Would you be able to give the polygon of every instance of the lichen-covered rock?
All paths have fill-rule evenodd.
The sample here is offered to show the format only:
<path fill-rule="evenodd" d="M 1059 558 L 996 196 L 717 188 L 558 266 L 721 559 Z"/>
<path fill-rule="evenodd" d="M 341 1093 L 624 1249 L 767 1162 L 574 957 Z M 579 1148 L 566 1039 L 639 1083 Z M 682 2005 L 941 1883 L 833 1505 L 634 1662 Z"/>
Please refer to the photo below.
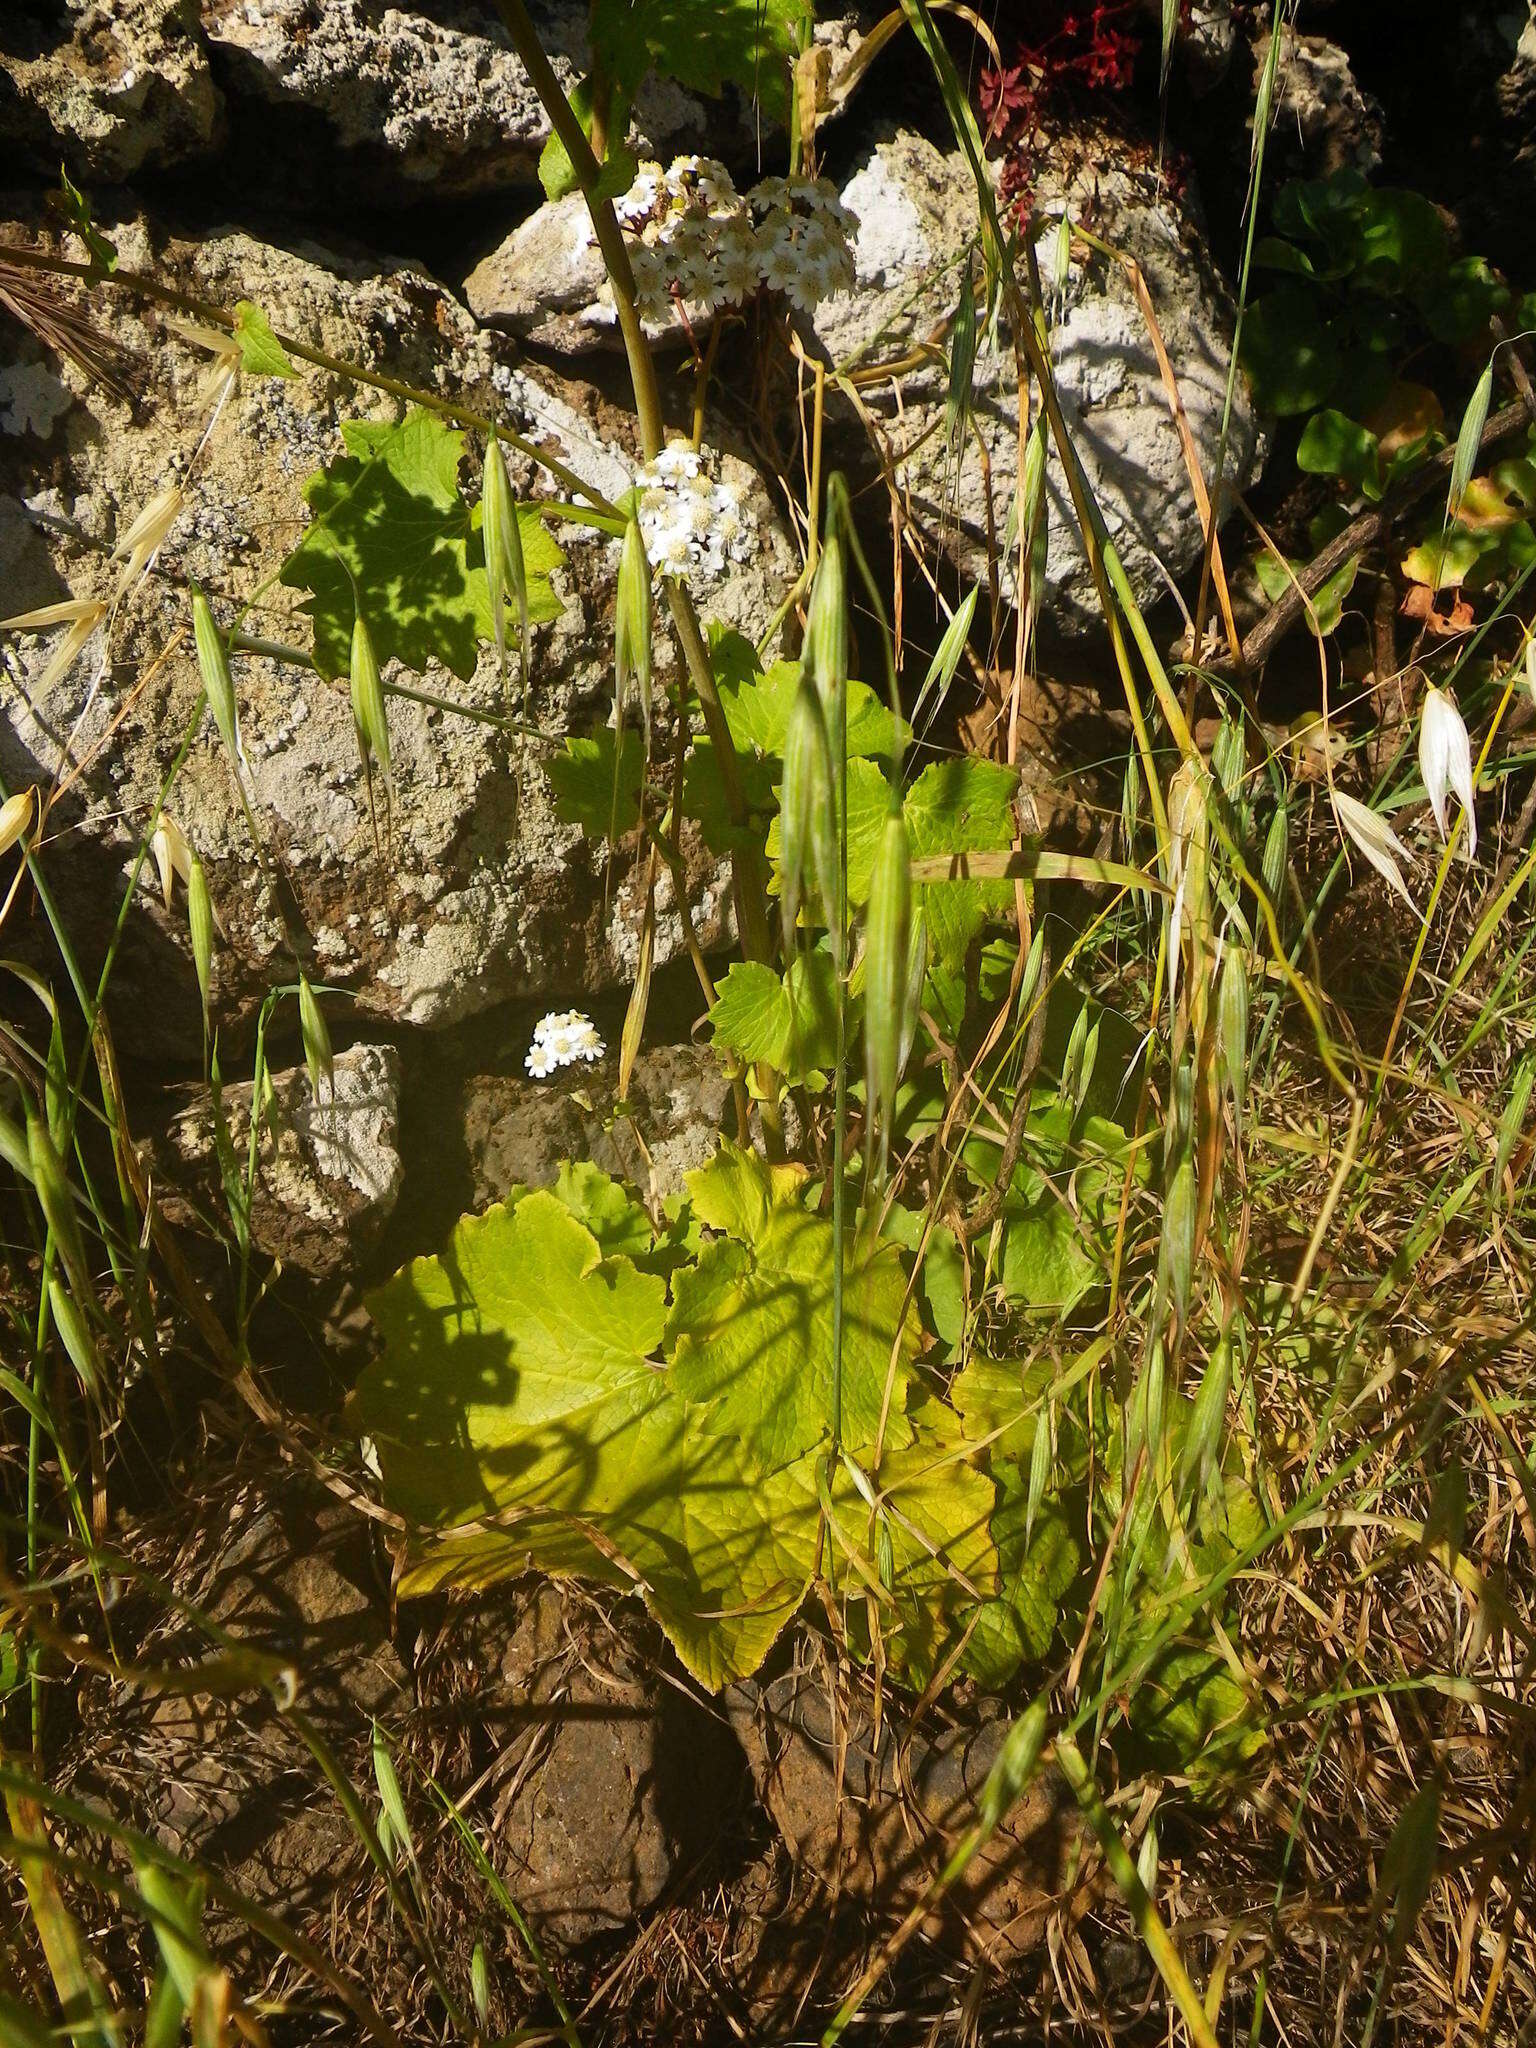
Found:
<path fill-rule="evenodd" d="M 590 216 L 583 196 L 575 192 L 538 207 L 476 265 L 464 282 L 464 298 L 476 316 L 540 347 L 575 355 L 595 346 L 620 346 L 615 310 L 605 292 L 606 272 L 591 233 Z"/>
<path fill-rule="evenodd" d="M 315 1279 L 334 1279 L 353 1269 L 371 1250 L 392 1213 L 402 1182 L 399 1131 L 400 1058 L 394 1047 L 359 1043 L 336 1055 L 331 1082 L 317 1101 L 305 1066 L 272 1074 L 251 1214 L 251 1240 L 261 1252 Z M 186 1091 L 149 1141 L 162 1203 L 173 1222 L 179 1221 L 178 1183 L 217 1211 L 219 1179 L 213 1103 L 209 1090 L 200 1087 Z M 249 1139 L 252 1087 L 247 1083 L 223 1087 L 219 1102 L 235 1157 L 244 1163 Z"/>
<path fill-rule="evenodd" d="M 555 1585 L 527 1580 L 519 1590 L 516 1614 L 500 1658 L 499 1683 L 477 1704 L 493 1717 L 501 1701 L 511 1701 L 520 1733 L 492 1853 L 516 1899 L 544 1937 L 566 1947 L 624 1928 L 659 1898 L 677 1871 L 689 1865 L 723 1832 L 740 1759 L 705 1707 L 658 1676 L 659 1648 L 647 1625 L 616 1616 L 586 1625 Z"/>
<path fill-rule="evenodd" d="M 1076 262 L 1052 312 L 1051 355 L 1067 427 L 1139 603 L 1151 603 L 1201 556 L 1202 528 L 1156 353 L 1130 278 L 1120 263 L 1097 254 Z M 955 310 L 966 251 L 978 235 L 978 199 L 964 158 L 906 130 L 869 145 L 843 186 L 843 200 L 858 218 L 856 287 L 823 302 L 814 316 L 815 341 L 834 364 L 857 356 L 861 372 L 904 357 L 946 327 Z M 1232 340 L 1232 309 L 1191 214 L 1149 164 L 1138 166 L 1112 138 L 1078 134 L 1040 150 L 1035 202 L 1048 217 L 1063 210 L 1141 268 L 1206 479 L 1211 480 L 1220 434 Z M 860 392 L 887 440 L 898 481 L 923 534 L 954 561 L 964 579 L 985 581 L 989 541 L 998 545 L 1008 526 L 1018 471 L 1018 379 L 1006 322 L 978 350 L 973 387 L 974 430 L 955 461 L 946 446 L 942 422 L 947 380 L 943 363 L 899 373 L 899 405 L 891 388 L 864 380 Z M 1100 613 L 1055 450 L 1049 464 L 1048 624 L 1067 633 L 1091 631 Z M 1238 378 L 1227 455 L 1227 474 L 1241 488 L 1256 475 L 1261 441 L 1245 383 Z M 1050 227 L 1040 252 L 1043 275 L 1052 278 L 1055 229 Z M 989 451 L 985 467 L 974 444 L 978 433 Z"/>
<path fill-rule="evenodd" d="M 717 1148 L 730 1090 L 718 1057 L 707 1048 L 684 1044 L 649 1048 L 638 1057 L 631 1079 L 626 1116 L 616 1119 L 606 1075 L 581 1087 L 582 1103 L 567 1088 L 517 1077 L 478 1077 L 465 1088 L 462 1119 L 475 1177 L 475 1207 L 504 1198 L 512 1185 L 552 1185 L 564 1160 L 584 1157 L 658 1201 L 682 1192 L 686 1174 L 706 1164 Z"/>
<path fill-rule="evenodd" d="M 397 680 L 436 701 L 390 698 L 394 803 L 365 782 L 346 687 L 292 661 L 237 653 L 234 670 L 260 854 L 212 720 L 194 732 L 168 804 L 207 869 L 224 936 L 216 949 L 216 1007 L 226 1026 L 250 1016 L 268 986 L 293 979 L 295 951 L 311 976 L 352 990 L 356 1013 L 425 1024 L 448 1023 L 515 997 L 572 996 L 632 980 L 643 900 L 643 865 L 593 843 L 558 815 L 543 764 L 563 735 L 604 724 L 612 704 L 612 611 L 619 544 L 585 527 L 561 523 L 560 618 L 535 628 L 531 716 L 544 740 L 521 741 L 492 723 L 508 709 L 492 648 L 467 682 L 435 667 Z M 89 388 L 73 365 L 51 366 L 74 402 L 40 434 L 0 437 L 0 582 L 8 614 L 76 596 L 110 599 L 123 565 L 106 557 L 153 495 L 180 475 L 186 495 L 152 572 L 123 599 L 103 673 L 99 640 L 45 690 L 39 686 L 54 640 L 7 638 L 1 646 L 0 766 L 10 784 L 52 781 L 71 731 L 77 773 L 53 809 L 51 860 L 83 955 L 99 960 L 123 890 L 125 864 L 188 730 L 199 688 L 188 627 L 190 579 L 206 588 L 221 620 L 246 603 L 245 632 L 307 649 L 311 624 L 274 572 L 308 527 L 304 480 L 341 452 L 339 421 L 398 417 L 400 401 L 307 366 L 295 379 L 246 378 L 208 433 L 207 356 L 106 293 L 94 315 L 137 349 L 142 397 L 130 407 Z M 637 458 L 631 421 L 590 388 L 514 362 L 441 287 L 416 271 L 285 252 L 232 232 L 188 245 L 137 221 L 118 231 L 124 259 L 222 304 L 254 299 L 279 329 L 367 367 L 487 409 L 612 497 L 628 488 Z M 148 886 L 113 976 L 124 1046 L 196 1049 L 202 1034 L 180 903 L 169 918 Z M 764 628 L 792 571 L 789 546 L 756 473 L 727 455 L 720 463 L 757 514 L 760 546 L 728 579 L 700 591 L 706 608 L 754 635 Z M 700 842 L 684 839 L 695 929 L 708 947 L 732 932 L 724 871 Z M 681 950 L 681 928 L 667 875 L 658 887 L 657 965 Z M 512 481 L 523 496 L 550 486 L 519 460 Z M 477 459 L 467 450 L 461 484 L 474 497 Z"/>
<path fill-rule="evenodd" d="M 62 158 L 77 179 L 117 181 L 205 154 L 216 141 L 222 124 L 222 106 L 198 29 L 197 0 L 70 0 L 50 10 L 7 6 L 0 28 L 0 152 L 11 148 L 32 168 L 54 178 Z"/>
<path fill-rule="evenodd" d="M 979 1797 L 1004 1743 L 1008 1722 L 956 1723 L 934 1737 L 874 1719 L 857 1694 L 850 1698 L 823 1660 L 808 1655 L 804 1663 L 765 1683 L 747 1681 L 732 1688 L 725 1698 L 732 1725 L 746 1752 L 758 1793 L 796 1864 L 819 1883 L 832 1910 L 860 1910 L 878 1925 L 895 1923 L 919 1903 L 965 1828 L 974 1822 Z M 1085 1848 L 1074 1800 L 1059 1773 L 1041 1771 L 941 1902 L 924 1919 L 928 1936 L 973 1957 L 1001 1964 L 1038 1946 L 1053 1915 L 1077 1918 L 1094 1895 L 1096 1872 Z"/>
<path fill-rule="evenodd" d="M 1358 84 L 1347 51 L 1324 35 L 1298 33 L 1287 24 L 1282 29 L 1274 97 L 1274 144 L 1283 160 L 1310 176 L 1326 176 L 1346 168 L 1368 176 L 1381 165 L 1384 122 L 1381 106 Z M 1254 23 L 1256 63 L 1266 62 L 1270 40 L 1268 23 Z"/>
<path fill-rule="evenodd" d="M 536 186 L 538 160 L 550 133 L 546 115 L 493 7 L 474 0 L 433 0 L 396 6 L 377 0 L 202 0 L 203 27 L 239 129 L 272 144 L 271 173 L 285 176 L 284 157 L 296 153 L 309 180 L 319 168 L 370 202 L 442 198 Z M 728 154 L 750 146 L 754 127 L 738 95 L 708 107 L 667 80 L 651 78 L 637 97 L 631 135 L 649 153 L 696 149 Z M 587 0 L 535 0 L 529 11 L 562 85 L 569 90 L 588 65 Z"/>

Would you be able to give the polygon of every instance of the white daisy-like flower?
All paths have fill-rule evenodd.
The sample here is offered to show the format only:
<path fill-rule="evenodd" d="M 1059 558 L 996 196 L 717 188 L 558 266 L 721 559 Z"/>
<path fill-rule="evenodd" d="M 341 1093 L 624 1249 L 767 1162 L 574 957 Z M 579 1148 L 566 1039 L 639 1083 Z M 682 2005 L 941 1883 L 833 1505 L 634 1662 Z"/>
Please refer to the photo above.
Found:
<path fill-rule="evenodd" d="M 678 579 L 685 576 L 694 559 L 693 535 L 688 527 L 669 521 L 654 530 L 647 540 L 647 552 L 656 576 Z"/>
<path fill-rule="evenodd" d="M 796 197 L 813 215 L 825 223 L 841 242 L 850 242 L 858 226 L 856 216 L 843 202 L 834 185 L 827 179 L 819 178 L 802 182 Z"/>
<path fill-rule="evenodd" d="M 590 1018 L 580 1012 L 569 1010 L 547 1014 L 535 1027 L 532 1046 L 525 1058 L 525 1067 L 532 1078 L 545 1079 L 558 1068 L 580 1061 L 590 1063 L 603 1056 L 605 1046 Z"/>
<path fill-rule="evenodd" d="M 665 264 L 656 251 L 641 242 L 631 245 L 630 256 L 635 285 L 637 308 L 643 320 L 653 324 L 664 324 L 671 315 L 671 302 Z"/>
<path fill-rule="evenodd" d="M 768 244 L 762 266 L 763 282 L 772 290 L 785 294 L 797 302 L 801 290 L 803 271 L 802 260 L 798 249 L 790 239 L 774 237 Z"/>
<path fill-rule="evenodd" d="M 835 257 L 839 247 L 839 239 L 827 221 L 820 217 L 814 217 L 807 222 L 799 241 L 800 252 L 807 265 L 819 267 Z"/>
<path fill-rule="evenodd" d="M 647 554 L 656 580 L 719 577 L 729 559 L 743 559 L 756 525 L 734 488 L 708 474 L 698 453 L 684 442 L 669 443 L 637 476 L 638 512 Z"/>
<path fill-rule="evenodd" d="M 628 191 L 615 202 L 615 211 L 622 224 L 636 225 L 649 219 L 654 213 L 662 192 L 665 173 L 657 160 L 644 160 Z"/>
<path fill-rule="evenodd" d="M 659 452 L 650 466 L 655 480 L 665 486 L 690 482 L 699 476 L 702 464 L 700 454 L 683 441 L 672 441 Z"/>
<path fill-rule="evenodd" d="M 757 242 L 749 226 L 743 221 L 730 221 L 722 231 L 716 244 L 715 261 L 723 298 L 730 303 L 742 304 L 754 296 L 761 281 Z"/>
<path fill-rule="evenodd" d="M 716 159 L 700 159 L 696 177 L 696 189 L 699 197 L 711 212 L 725 212 L 740 206 L 741 200 L 727 167 Z"/>
<path fill-rule="evenodd" d="M 789 180 L 781 176 L 771 176 L 762 180 L 748 192 L 747 198 L 754 211 L 763 214 L 792 205 L 793 189 Z"/>
<path fill-rule="evenodd" d="M 686 301 L 711 308 L 719 304 L 722 292 L 719 276 L 709 250 L 701 248 L 690 252 L 675 267 L 674 274 L 679 290 Z"/>

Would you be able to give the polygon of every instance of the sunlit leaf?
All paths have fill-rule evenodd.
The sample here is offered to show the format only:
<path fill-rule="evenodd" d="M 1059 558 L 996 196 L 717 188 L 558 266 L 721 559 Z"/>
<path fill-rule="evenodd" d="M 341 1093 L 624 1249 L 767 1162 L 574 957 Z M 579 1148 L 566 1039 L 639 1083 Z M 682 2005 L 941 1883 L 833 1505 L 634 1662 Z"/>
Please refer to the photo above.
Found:
<path fill-rule="evenodd" d="M 435 659 L 466 681 L 475 673 L 479 645 L 494 638 L 490 595 L 473 530 L 475 516 L 457 488 L 465 437 L 435 414 L 414 407 L 398 425 L 351 420 L 341 426 L 347 453 L 310 477 L 303 490 L 312 515 L 310 528 L 279 573 L 284 585 L 312 593 L 304 606 L 314 623 L 316 663 L 327 678 L 348 673 L 352 630 L 358 602 L 365 606 L 380 664 L 396 659 L 420 673 Z M 548 577 L 561 553 L 535 514 L 520 506 L 518 514 L 529 581 L 530 615 L 535 621 L 553 619 L 561 609 Z"/>

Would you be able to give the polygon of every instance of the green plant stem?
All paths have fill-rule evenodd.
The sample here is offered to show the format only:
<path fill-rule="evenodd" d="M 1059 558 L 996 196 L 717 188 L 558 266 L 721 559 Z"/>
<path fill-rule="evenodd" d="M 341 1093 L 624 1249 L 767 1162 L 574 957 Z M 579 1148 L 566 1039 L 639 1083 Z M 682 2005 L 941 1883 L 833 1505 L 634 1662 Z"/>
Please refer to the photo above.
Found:
<path fill-rule="evenodd" d="M 540 446 L 521 437 L 491 417 L 430 390 L 372 370 L 278 332 L 274 335 L 286 354 L 341 376 L 350 382 L 373 388 L 485 433 L 496 432 L 502 441 L 543 468 L 574 496 L 585 498 L 605 517 L 618 522 L 621 516 L 605 496 Z M 24 267 L 83 278 L 166 304 L 233 333 L 236 318 L 221 306 L 166 285 L 140 272 L 121 270 L 105 273 L 99 267 L 53 256 L 49 253 L 0 243 L 0 258 Z"/>
<path fill-rule="evenodd" d="M 834 739 L 839 780 L 838 805 L 839 855 L 834 925 L 838 938 L 832 1204 L 833 1245 L 831 1314 L 833 1361 L 831 1435 L 828 1465 L 829 1492 L 841 1444 L 843 1380 L 847 1097 L 847 1014 L 850 943 L 848 928 L 848 807 L 846 682 L 838 689 Z"/>
<path fill-rule="evenodd" d="M 1217 2040 L 1197 1991 L 1099 1793 L 1088 1766 L 1074 1741 L 1065 1733 L 1055 1740 L 1056 1759 L 1097 1839 L 1107 1863 L 1130 1910 L 1143 1943 L 1178 2008 L 1196 2048 L 1217 2048 Z"/>
<path fill-rule="evenodd" d="M 643 452 L 647 460 L 654 458 L 664 445 L 665 431 L 658 381 L 636 302 L 632 269 L 613 205 L 597 193 L 602 168 L 539 40 L 522 0 L 495 0 L 514 47 L 572 165 L 586 202 L 595 238 L 610 282 L 631 378 Z M 732 823 L 745 824 L 748 815 L 734 741 L 719 696 L 709 655 L 691 598 L 679 581 L 667 579 L 666 594 L 673 625 L 706 724 Z M 773 953 L 766 903 L 766 871 L 761 853 L 754 847 L 732 855 L 738 921 L 744 953 L 750 958 L 768 962 Z"/>

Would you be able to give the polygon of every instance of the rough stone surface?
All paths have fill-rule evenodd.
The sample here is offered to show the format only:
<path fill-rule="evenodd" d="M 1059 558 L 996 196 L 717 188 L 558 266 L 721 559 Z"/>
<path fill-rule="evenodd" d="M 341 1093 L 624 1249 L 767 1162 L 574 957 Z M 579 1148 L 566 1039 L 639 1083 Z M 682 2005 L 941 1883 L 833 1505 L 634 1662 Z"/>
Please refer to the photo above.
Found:
<path fill-rule="evenodd" d="M 975 1814 L 976 1800 L 1001 1747 L 1008 1723 L 998 1720 L 948 1729 L 931 1741 L 886 1723 L 878 1734 L 861 1701 L 838 1697 L 837 1677 L 818 1660 L 763 1684 L 739 1684 L 726 1696 L 733 1726 L 746 1751 L 758 1792 L 796 1863 L 817 1878 L 831 1898 L 857 1904 L 881 1922 L 899 1920 L 910 1910 Z M 1059 1775 L 1042 1773 L 927 1922 L 925 1932 L 967 1952 L 1000 1962 L 1036 1947 L 1054 1910 L 1082 1911 L 1092 1893 L 1091 1859 L 1083 1863 L 1075 1804 Z"/>
<path fill-rule="evenodd" d="M 306 1745 L 258 1682 L 248 1679 L 227 1698 L 204 1692 L 131 1694 L 93 1683 L 82 1690 L 79 1783 L 137 1816 L 174 1853 L 208 1860 L 253 1898 L 299 1914 L 332 1897 L 342 1871 L 355 1866 L 363 1853 L 338 1802 L 316 1796 L 317 1771 Z M 290 1674 L 292 1698 L 361 1785 L 372 1777 L 367 1755 L 370 1715 L 397 1722 L 410 1700 L 405 1673 L 390 1642 L 387 1598 L 373 1565 L 366 1522 L 347 1506 L 298 1485 L 274 1494 L 259 1483 L 219 1497 L 216 1520 L 190 1511 L 183 1519 L 175 1568 L 177 1590 L 232 1641 L 280 1661 Z M 163 1620 L 139 1644 L 146 1661 L 167 1669 L 198 1662 L 212 1654 L 206 1635 L 173 1619 Z"/>
<path fill-rule="evenodd" d="M 252 1217 L 252 1238 L 259 1250 L 317 1279 L 339 1277 L 369 1253 L 393 1210 L 403 1178 L 399 1146 L 399 1055 L 392 1046 L 358 1044 L 338 1053 L 333 1066 L 334 1093 L 317 1102 L 305 1066 L 274 1074 Z M 212 1106 L 206 1089 L 184 1092 L 181 1105 L 149 1143 L 155 1166 L 208 1201 L 219 1185 Z M 252 1089 L 248 1083 L 223 1088 L 220 1099 L 237 1159 L 244 1161 L 248 1144 Z M 166 1205 L 175 1221 L 175 1196 Z"/>
<path fill-rule="evenodd" d="M 685 1174 L 706 1163 L 715 1151 L 731 1093 L 717 1057 L 706 1048 L 677 1045 L 651 1048 L 638 1057 L 629 1090 L 631 1116 L 612 1118 L 612 1085 L 581 1086 L 582 1103 L 571 1089 L 516 1077 L 483 1077 L 473 1083 L 464 1106 L 464 1130 L 473 1165 L 475 1206 L 502 1199 L 513 1185 L 551 1186 L 563 1161 L 585 1157 L 659 1201 L 682 1190 Z"/>
<path fill-rule="evenodd" d="M 740 1764 L 728 1735 L 701 1704 L 657 1677 L 658 1656 L 647 1628 L 625 1612 L 584 1618 L 555 1585 L 528 1581 L 501 1658 L 498 1693 L 513 1704 L 518 1731 L 509 1771 L 510 1793 L 499 1803 L 496 1851 L 509 1888 L 542 1936 L 566 1948 L 626 1926 L 661 1897 L 675 1871 L 697 1858 L 718 1832 Z M 481 1700 L 482 1710 L 495 1713 L 495 1698 Z"/>
<path fill-rule="evenodd" d="M 392 6 L 377 0 L 202 0 L 203 23 L 217 70 L 235 111 L 304 142 L 312 174 L 317 144 L 330 172 L 371 201 L 432 199 L 534 186 L 549 127 L 544 110 L 492 7 L 475 0 L 431 0 L 431 4 Z M 749 112 L 735 95 L 709 108 L 668 81 L 651 78 L 638 95 L 630 139 L 649 154 L 694 150 L 731 154 L 751 145 L 754 129 Z M 588 64 L 586 0 L 534 0 L 530 12 L 563 87 L 571 88 Z"/>
<path fill-rule="evenodd" d="M 1283 28 L 1274 99 L 1275 139 L 1283 156 L 1291 157 L 1310 176 L 1326 176 L 1346 168 L 1370 176 L 1381 164 L 1384 123 L 1381 107 L 1358 85 L 1346 50 L 1325 36 L 1298 33 L 1288 25 Z M 1266 62 L 1269 43 L 1268 25 L 1255 23 L 1255 62 Z"/>
<path fill-rule="evenodd" d="M 218 138 L 224 113 L 198 29 L 197 0 L 72 0 L 46 11 L 10 1 L 0 22 L 0 153 L 8 146 L 32 168 L 56 179 L 61 157 L 79 180 L 117 181 L 205 154 Z"/>
<path fill-rule="evenodd" d="M 475 266 L 464 282 L 464 297 L 474 315 L 539 346 L 570 355 L 597 345 L 621 346 L 613 306 L 601 303 L 607 275 L 590 232 L 590 215 L 579 192 L 541 205 Z"/>
<path fill-rule="evenodd" d="M 1227 73 L 1236 48 L 1237 31 L 1232 12 L 1231 0 L 1193 0 L 1181 16 L 1177 50 L 1192 90 L 1198 95 L 1213 89 Z"/>
<path fill-rule="evenodd" d="M 1200 520 L 1148 329 L 1124 268 L 1096 254 L 1074 265 L 1053 319 L 1052 357 L 1066 423 L 1139 603 L 1150 603 L 1199 558 L 1203 542 Z M 962 257 L 977 233 L 977 202 L 966 162 L 914 133 L 898 130 L 866 148 L 842 192 L 858 219 L 856 287 L 824 302 L 814 317 L 815 339 L 833 362 L 859 352 L 861 367 L 899 355 L 944 326 L 955 310 Z M 1232 310 L 1192 217 L 1173 201 L 1151 167 L 1138 168 L 1107 138 L 1101 154 L 1080 134 L 1070 147 L 1043 149 L 1036 198 L 1048 216 L 1062 208 L 1142 268 L 1203 471 L 1209 481 L 1217 452 L 1232 339 Z M 957 466 L 947 457 L 941 425 L 947 378 L 942 365 L 902 376 L 900 408 L 880 387 L 865 385 L 861 394 L 877 415 L 918 524 L 969 579 L 985 580 L 988 535 L 1005 533 L 1017 479 L 1017 382 L 1011 346 L 1005 332 L 978 352 L 973 388 L 974 419 L 990 456 L 990 486 L 972 439 Z M 1054 449 L 1049 464 L 1048 623 L 1068 633 L 1091 630 L 1100 613 Z M 1244 381 L 1239 379 L 1229 440 L 1228 473 L 1241 488 L 1257 473 L 1260 437 Z M 1054 225 L 1040 248 L 1042 275 L 1053 275 Z"/>
<path fill-rule="evenodd" d="M 235 675 L 255 815 L 281 905 L 256 860 L 251 833 L 211 720 L 194 737 L 169 806 L 206 865 L 226 941 L 217 948 L 215 1004 L 226 1024 L 250 1016 L 265 987 L 293 977 L 286 933 L 297 930 L 310 974 L 355 991 L 357 1013 L 441 1025 L 517 996 L 578 995 L 633 978 L 644 879 L 628 848 L 614 859 L 556 816 L 541 747 L 517 742 L 481 721 L 397 697 L 390 701 L 395 805 L 371 812 L 346 691 L 289 662 L 237 655 Z M 254 598 L 246 631 L 307 648 L 310 623 L 272 574 L 305 530 L 304 479 L 340 452 L 340 419 L 397 417 L 398 402 L 314 369 L 293 380 L 247 379 L 207 436 L 206 355 L 104 299 L 100 320 L 139 351 L 144 396 L 131 408 L 88 389 L 70 364 L 56 373 L 75 401 L 41 433 L 0 437 L 0 581 L 10 610 L 112 593 L 120 570 L 104 552 L 171 477 L 186 476 L 186 500 L 151 575 L 124 600 L 113 637 L 111 669 L 93 695 L 99 642 L 44 691 L 39 680 L 57 640 L 8 638 L 0 653 L 8 677 L 0 706 L 0 766 L 11 783 L 49 781 L 78 720 L 74 757 L 86 767 L 54 810 L 56 840 L 86 957 L 104 945 L 131 845 L 182 742 L 199 686 L 187 629 L 189 578 L 208 589 L 221 615 Z M 442 288 L 418 271 L 273 248 L 232 232 L 190 246 L 137 221 L 117 232 L 126 265 L 153 269 L 218 302 L 254 298 L 279 328 L 334 353 L 490 410 L 612 496 L 627 488 L 636 459 L 631 421 L 586 387 L 513 361 Z M 551 738 L 601 725 L 612 707 L 612 613 L 618 542 L 562 524 L 561 618 L 535 630 L 533 721 Z M 125 1049 L 199 1048 L 200 1026 L 181 914 L 166 919 L 148 890 L 115 977 Z M 762 545 L 726 582 L 699 591 L 704 608 L 755 635 L 763 629 L 792 569 L 788 544 L 757 474 L 727 455 L 721 467 L 756 511 Z M 685 837 L 695 928 L 706 947 L 731 935 L 722 866 Z M 504 707 L 493 649 L 467 684 L 440 670 L 400 680 L 484 713 Z M 681 929 L 666 876 L 658 891 L 657 966 L 681 950 Z M 547 489 L 527 464 L 514 466 L 514 490 Z M 473 495 L 479 471 L 471 452 L 460 485 Z"/>

